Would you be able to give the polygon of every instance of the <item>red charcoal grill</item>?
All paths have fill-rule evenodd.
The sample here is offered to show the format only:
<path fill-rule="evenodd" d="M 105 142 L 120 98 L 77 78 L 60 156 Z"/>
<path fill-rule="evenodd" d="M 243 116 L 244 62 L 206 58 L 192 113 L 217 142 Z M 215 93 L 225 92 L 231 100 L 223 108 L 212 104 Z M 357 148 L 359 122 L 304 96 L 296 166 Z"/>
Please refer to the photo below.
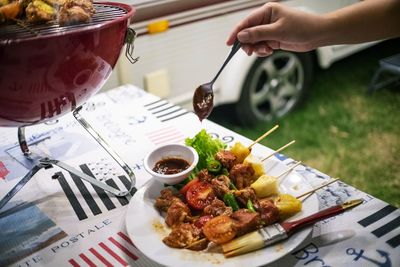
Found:
<path fill-rule="evenodd" d="M 132 57 L 133 49 L 133 44 L 136 34 L 129 26 L 130 20 L 134 13 L 134 8 L 126 4 L 104 2 L 94 4 L 96 12 L 92 19 L 89 23 L 66 26 L 61 26 L 56 23 L 39 25 L 26 24 L 22 22 L 0 27 L 0 126 L 11 127 L 18 127 L 18 141 L 23 154 L 34 166 L 0 202 L 0 210 L 41 168 L 49 168 L 55 165 L 117 196 L 124 196 L 131 192 L 135 184 L 135 175 L 131 169 L 90 125 L 79 113 L 84 103 L 104 85 L 116 63 L 123 47 L 126 43 L 126 55 L 133 64 L 138 60 Z M 41 153 L 30 151 L 25 136 L 25 127 L 55 119 L 71 111 L 77 120 L 122 168 L 128 176 L 131 182 L 130 189 L 125 191 L 118 190 L 66 164 Z"/>

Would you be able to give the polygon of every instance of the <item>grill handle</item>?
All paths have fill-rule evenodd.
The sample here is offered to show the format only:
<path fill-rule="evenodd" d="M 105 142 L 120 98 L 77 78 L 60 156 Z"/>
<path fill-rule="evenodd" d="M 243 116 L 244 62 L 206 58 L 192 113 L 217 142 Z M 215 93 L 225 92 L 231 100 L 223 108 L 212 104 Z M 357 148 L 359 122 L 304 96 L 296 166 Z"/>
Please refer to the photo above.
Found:
<path fill-rule="evenodd" d="M 139 59 L 139 57 L 134 58 L 133 56 L 134 44 L 133 44 L 136 38 L 136 33 L 133 29 L 128 27 L 127 30 L 125 38 L 126 48 L 125 55 L 129 61 L 133 64 L 137 62 Z"/>

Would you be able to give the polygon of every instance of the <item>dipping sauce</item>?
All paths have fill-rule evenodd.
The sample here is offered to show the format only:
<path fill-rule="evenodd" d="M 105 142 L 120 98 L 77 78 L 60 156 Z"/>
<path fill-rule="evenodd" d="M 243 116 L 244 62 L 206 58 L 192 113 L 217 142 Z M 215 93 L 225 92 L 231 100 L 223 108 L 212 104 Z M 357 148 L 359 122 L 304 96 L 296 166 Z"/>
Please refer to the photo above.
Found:
<path fill-rule="evenodd" d="M 197 88 L 193 96 L 193 108 L 195 113 L 198 117 L 200 121 L 207 118 L 210 114 L 213 109 L 214 105 L 213 104 L 213 97 L 212 88 L 208 88 L 204 87 L 206 85 L 202 85 Z"/>
<path fill-rule="evenodd" d="M 187 169 L 190 165 L 186 160 L 179 158 L 166 158 L 156 162 L 155 166 L 152 170 L 157 173 L 162 174 L 175 174 L 183 171 Z"/>

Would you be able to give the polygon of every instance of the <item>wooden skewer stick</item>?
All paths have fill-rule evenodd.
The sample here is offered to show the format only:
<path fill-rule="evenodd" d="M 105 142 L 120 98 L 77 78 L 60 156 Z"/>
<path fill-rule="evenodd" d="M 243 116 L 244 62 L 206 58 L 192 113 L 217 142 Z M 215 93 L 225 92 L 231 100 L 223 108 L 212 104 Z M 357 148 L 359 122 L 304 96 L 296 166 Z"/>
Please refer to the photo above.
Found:
<path fill-rule="evenodd" d="M 302 194 L 302 195 L 295 197 L 298 199 L 315 192 L 316 191 L 333 183 L 339 180 L 339 178 L 336 178 L 326 183 L 322 184 L 322 185 L 307 192 Z"/>
<path fill-rule="evenodd" d="M 266 160 L 272 156 L 280 152 L 281 151 L 294 143 L 295 143 L 295 140 L 292 140 L 291 142 L 283 146 L 274 152 L 270 154 L 270 155 L 265 158 L 261 160 L 262 162 Z"/>
<path fill-rule="evenodd" d="M 287 170 L 275 178 L 278 180 L 282 177 L 289 173 L 290 172 L 295 168 L 303 162 L 300 161 L 298 162 Z"/>
<path fill-rule="evenodd" d="M 274 131 L 279 127 L 279 125 L 275 125 L 275 126 L 261 136 L 259 137 L 254 141 L 253 142 L 253 143 L 248 146 L 249 151 L 252 147 L 253 146 L 257 143 L 259 142 L 270 134 Z"/>
<path fill-rule="evenodd" d="M 207 239 L 205 238 L 201 238 L 203 239 L 200 239 L 196 241 L 194 241 L 194 242 L 190 244 L 183 248 L 185 248 L 186 249 L 194 246 L 195 245 L 199 244 Z"/>

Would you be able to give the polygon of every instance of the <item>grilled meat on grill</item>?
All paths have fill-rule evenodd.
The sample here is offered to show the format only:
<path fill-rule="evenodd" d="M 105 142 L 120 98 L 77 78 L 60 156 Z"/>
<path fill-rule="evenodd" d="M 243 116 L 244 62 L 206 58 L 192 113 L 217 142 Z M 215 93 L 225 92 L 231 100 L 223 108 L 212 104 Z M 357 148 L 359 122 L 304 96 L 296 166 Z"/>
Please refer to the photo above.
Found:
<path fill-rule="evenodd" d="M 0 24 L 2 24 L 9 20 L 13 20 L 20 16 L 23 11 L 23 8 L 22 1 L 13 1 L 3 0 L 1 1 L 0 2 Z"/>
<path fill-rule="evenodd" d="M 25 20 L 29 23 L 43 23 L 55 21 L 62 25 L 66 25 L 89 22 L 95 13 L 95 9 L 92 0 L 17 0 L 13 1 L 7 0 L 0 0 L 0 24 L 18 19 L 23 21 Z"/>
<path fill-rule="evenodd" d="M 58 6 L 53 3 L 49 3 L 45 1 L 41 0 L 32 0 L 28 5 L 25 10 L 27 21 L 30 23 L 36 23 L 52 21 L 52 20 L 56 19 L 57 15 L 57 7 Z"/>
<path fill-rule="evenodd" d="M 66 25 L 80 23 L 84 22 L 88 22 L 92 19 L 90 18 L 95 14 L 95 10 L 93 6 L 93 2 L 90 0 L 67 0 L 61 7 L 59 11 L 59 16 L 58 18 L 60 25 Z"/>

